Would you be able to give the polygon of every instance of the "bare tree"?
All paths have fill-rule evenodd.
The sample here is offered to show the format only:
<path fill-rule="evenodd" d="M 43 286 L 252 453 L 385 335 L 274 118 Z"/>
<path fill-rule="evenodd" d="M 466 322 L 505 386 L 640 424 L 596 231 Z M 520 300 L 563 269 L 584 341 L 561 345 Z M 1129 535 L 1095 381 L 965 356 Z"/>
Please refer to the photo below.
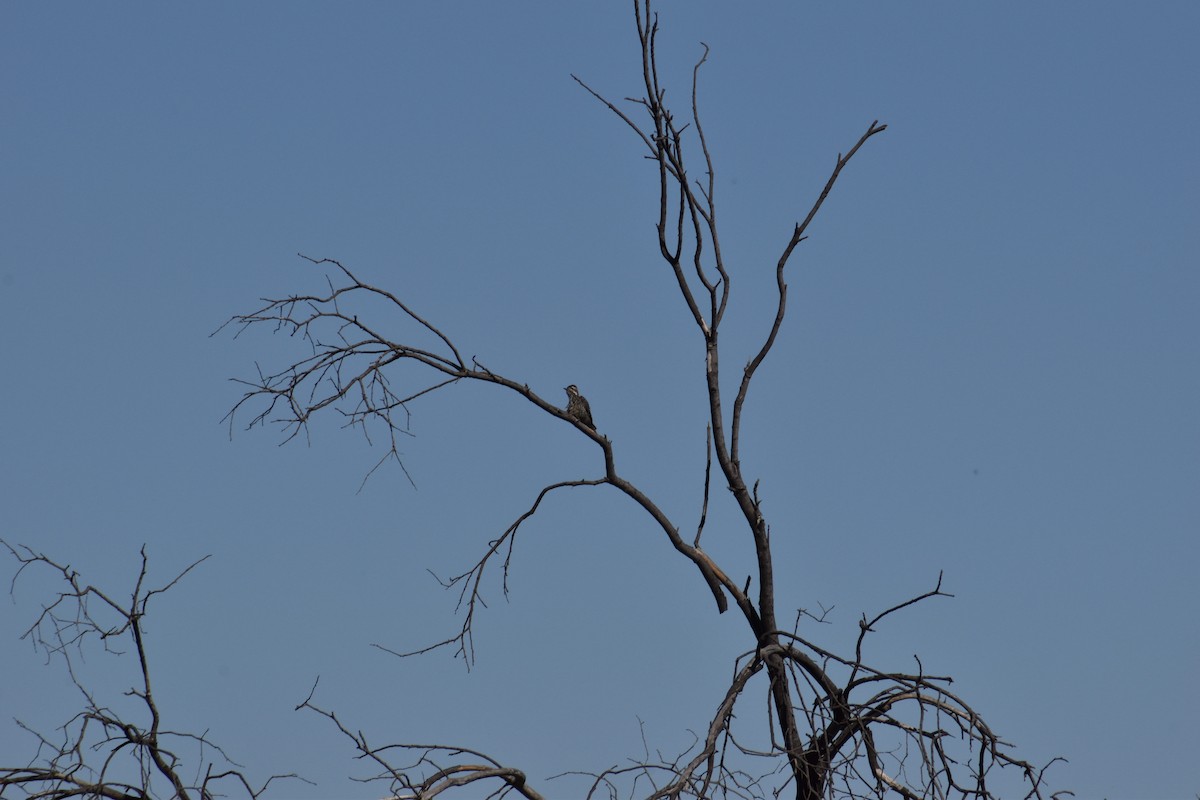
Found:
<path fill-rule="evenodd" d="M 231 428 L 240 414 L 249 412 L 248 428 L 279 422 L 289 439 L 304 431 L 316 414 L 331 410 L 370 437 L 382 435 L 390 459 L 400 462 L 398 438 L 408 433 L 408 406 L 460 381 L 475 381 L 517 394 L 546 415 L 571 425 L 596 446 L 598 475 L 546 485 L 466 570 L 443 582 L 458 594 L 463 622 L 451 636 L 403 657 L 447 647 L 470 662 L 476 657 L 472 635 L 485 574 L 497 569 L 506 594 L 516 535 L 549 494 L 568 488 L 610 486 L 636 504 L 680 556 L 692 564 L 721 614 L 732 606 L 745 622 L 745 652 L 731 655 L 732 675 L 724 694 L 708 700 L 712 714 L 691 748 L 672 758 L 646 750 L 629 764 L 587 774 L 587 797 L 746 798 L 793 796 L 798 800 L 897 796 L 905 798 L 993 798 L 997 770 L 1021 776 L 1027 797 L 1049 798 L 1041 768 L 1019 758 L 966 701 L 950 691 L 951 677 L 927 673 L 919 660 L 906 672 L 874 667 L 864 655 L 868 635 L 892 615 L 930 598 L 945 596 L 940 575 L 931 589 L 861 621 L 853 654 L 837 654 L 800 635 L 800 611 L 789 625 L 780 623 L 769 521 L 757 485 L 744 474 L 741 434 L 747 397 L 755 377 L 771 353 L 787 316 L 787 263 L 851 159 L 886 126 L 874 120 L 837 160 L 813 204 L 785 238 L 774 269 L 777 289 L 774 315 L 758 348 L 735 379 L 732 398 L 723 389 L 720 335 L 734 280 L 723 257 L 719 233 L 716 173 L 698 110 L 696 83 L 708 49 L 694 66 L 689 107 L 681 118 L 666 104 L 656 49 L 658 22 L 649 0 L 634 0 L 644 94 L 618 106 L 578 77 L 574 80 L 631 129 L 658 176 L 658 253 L 671 272 L 703 346 L 708 410 L 706 466 L 696 532 L 687 534 L 656 499 L 617 471 L 615 447 L 570 390 L 568 406 L 542 396 L 520 378 L 494 372 L 474 357 L 466 359 L 453 337 L 392 292 L 364 281 L 336 259 L 302 257 L 327 270 L 327 292 L 284 296 L 226 322 L 238 330 L 266 325 L 308 344 L 307 354 L 278 371 L 259 372 L 227 417 Z M 494 796 L 543 797 L 520 770 L 461 744 L 376 743 L 316 703 L 312 692 L 298 707 L 325 716 L 379 772 L 369 779 L 384 781 L 393 798 L 430 798 L 480 783 Z M 744 524 L 740 543 L 755 559 L 752 579 L 736 583 L 702 545 L 713 483 L 726 486 Z M 769 711 L 769 731 L 741 731 L 735 711 L 759 692 Z M 383 334 L 386 320 L 359 315 L 366 302 L 381 303 L 415 332 L 397 341 Z M 162 775 L 172 774 L 144 732 L 116 728 Z M 125 618 L 123 630 L 135 636 L 142 611 L 108 602 Z M 80 602 L 96 591 L 77 587 L 69 570 L 38 557 L 60 570 Z M 141 696 L 152 713 L 151 735 L 159 730 L 147 678 Z M 76 753 L 66 745 L 57 755 Z"/>
<path fill-rule="evenodd" d="M 208 556 L 197 560 L 159 588 L 148 588 L 148 560 L 144 546 L 141 552 L 141 565 L 127 602 L 118 600 L 115 594 L 84 583 L 79 572 L 29 548 L 0 541 L 20 564 L 11 586 L 28 567 L 49 568 L 64 585 L 22 636 L 49 658 L 61 658 L 84 706 L 50 737 L 18 722 L 34 739 L 34 756 L 24 766 L 0 766 L 0 797 L 24 796 L 57 800 L 76 797 L 128 800 L 162 796 L 186 800 L 226 796 L 227 785 L 253 799 L 261 796 L 276 778 L 297 776 L 274 776 L 255 789 L 224 751 L 204 735 L 169 729 L 165 715 L 154 695 L 144 623 L 151 600 L 173 588 Z M 97 646 L 110 653 L 132 652 L 137 662 L 135 684 L 123 694 L 134 702 L 103 702 L 88 686 L 80 667 L 85 648 Z"/>
<path fill-rule="evenodd" d="M 634 766 L 596 773 L 589 796 L 702 797 L 752 797 L 789 792 L 799 800 L 896 794 L 906 798 L 955 796 L 992 797 L 990 778 L 995 768 L 1011 768 L 1024 776 L 1030 797 L 1043 797 L 1043 770 L 1017 758 L 968 703 L 949 691 L 950 677 L 927 674 L 919 661 L 904 673 L 874 668 L 863 659 L 866 637 L 887 617 L 925 599 L 944 595 L 940 574 L 933 589 L 861 622 L 855 653 L 841 657 L 800 636 L 797 623 L 787 628 L 779 622 L 769 523 L 757 489 L 744 474 L 740 435 L 751 384 L 775 345 L 787 312 L 786 266 L 847 165 L 867 142 L 887 128 L 875 120 L 837 160 L 811 207 L 786 238 L 774 268 L 777 290 L 775 314 L 757 351 L 742 370 L 731 400 L 723 389 L 720 334 L 734 283 L 721 252 L 716 173 L 697 105 L 697 79 L 708 49 L 694 66 L 689 111 L 681 118 L 667 105 L 659 74 L 656 44 L 659 23 L 649 0 L 634 0 L 645 94 L 620 107 L 577 77 L 576 81 L 631 129 L 658 173 L 658 253 L 672 273 L 704 347 L 708 416 L 708 453 L 699 526 L 688 537 L 657 501 L 617 470 L 613 443 L 578 413 L 539 394 L 520 378 L 499 374 L 475 359 L 466 360 L 451 336 L 390 292 L 362 281 L 339 261 L 309 259 L 333 270 L 328 293 L 270 300 L 258 310 L 230 320 L 242 328 L 267 324 L 308 341 L 312 353 L 281 371 L 259 376 L 229 416 L 258 402 L 250 427 L 279 420 L 293 437 L 324 409 L 337 408 L 351 426 L 380 430 L 392 442 L 387 456 L 399 460 L 395 436 L 407 431 L 406 405 L 461 380 L 479 381 L 516 393 L 540 410 L 571 425 L 595 444 L 603 472 L 597 477 L 556 482 L 542 489 L 527 510 L 497 537 L 470 568 L 445 583 L 458 590 L 464 619 L 458 633 L 432 647 L 451 645 L 468 660 L 473 657 L 472 631 L 484 572 L 498 559 L 506 583 L 516 533 L 549 493 L 570 487 L 610 486 L 637 504 L 705 583 L 720 613 L 733 604 L 746 623 L 747 649 L 738 659 L 727 693 L 716 700 L 708 728 L 692 750 L 672 760 L 645 758 Z M 464 748 L 392 745 L 418 754 L 414 765 L 384 768 L 397 796 L 428 797 L 465 782 L 492 777 L 528 797 L 535 797 L 520 775 Z M 702 546 L 714 464 L 745 522 L 743 545 L 752 549 L 756 565 L 754 580 L 736 584 Z M 734 732 L 735 709 L 760 671 L 771 709 L 771 746 L 765 751 L 750 750 Z M 355 302 L 368 296 L 384 299 L 397 314 L 424 330 L 432 347 L 385 338 L 378 323 L 357 315 Z M 384 763 L 385 752 L 344 729 L 362 753 Z M 426 378 L 410 384 L 419 371 L 393 372 L 404 363 L 423 367 Z M 462 763 L 467 754 L 487 763 Z M 748 771 L 747 764 L 760 760 L 760 769 Z"/>

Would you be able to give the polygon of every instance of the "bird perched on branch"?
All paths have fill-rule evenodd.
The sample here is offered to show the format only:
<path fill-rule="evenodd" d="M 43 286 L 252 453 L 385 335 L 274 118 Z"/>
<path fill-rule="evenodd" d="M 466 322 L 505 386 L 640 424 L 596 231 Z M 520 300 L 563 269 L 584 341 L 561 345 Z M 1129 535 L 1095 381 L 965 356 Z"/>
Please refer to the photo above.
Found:
<path fill-rule="evenodd" d="M 593 420 L 589 403 L 579 392 L 578 387 L 574 384 L 564 387 L 569 399 L 566 409 L 567 414 L 595 432 L 596 428 Z"/>

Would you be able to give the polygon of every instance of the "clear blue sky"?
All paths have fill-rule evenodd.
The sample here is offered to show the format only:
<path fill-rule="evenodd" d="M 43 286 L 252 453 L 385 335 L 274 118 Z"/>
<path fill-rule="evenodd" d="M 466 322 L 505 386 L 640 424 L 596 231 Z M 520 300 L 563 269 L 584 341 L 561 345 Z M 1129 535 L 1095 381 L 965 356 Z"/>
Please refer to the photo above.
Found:
<path fill-rule="evenodd" d="M 574 430 L 489 387 L 461 386 L 415 404 L 404 458 L 418 489 L 390 468 L 355 493 L 379 453 L 329 419 L 283 449 L 276 431 L 229 432 L 218 421 L 240 393 L 228 380 L 298 355 L 295 340 L 207 335 L 262 296 L 320 289 L 324 275 L 294 254 L 336 258 L 403 297 L 485 363 L 552 397 L 577 382 L 628 473 L 687 528 L 696 518 L 703 463 L 702 346 L 655 250 L 653 174 L 631 134 L 569 79 L 573 71 L 613 98 L 641 93 L 630 3 L 6 4 L 0 9 L 0 398 L 0 535 L 68 561 L 89 580 L 124 594 L 143 542 L 163 579 L 206 553 L 214 557 L 151 610 L 149 639 L 161 704 L 173 727 L 209 733 L 255 776 L 298 770 L 320 786 L 287 785 L 277 797 L 378 797 L 379 789 L 344 782 L 364 768 L 323 719 L 291 711 L 320 674 L 319 700 L 376 740 L 448 741 L 477 747 L 525 770 L 548 796 L 572 797 L 578 785 L 544 780 L 567 769 L 600 769 L 640 753 L 639 717 L 652 747 L 679 750 L 705 721 L 746 640 L 740 618 L 716 616 L 704 585 L 630 505 L 604 489 L 555 498 L 522 534 L 508 604 L 495 588 L 477 627 L 478 666 L 469 674 L 447 654 L 400 662 L 368 646 L 419 647 L 454 630 L 453 600 L 427 574 L 464 570 L 549 481 L 600 475 L 597 451 Z M 792 263 L 790 318 L 748 404 L 744 469 L 761 480 L 788 608 L 832 606 L 831 625 L 808 632 L 833 647 L 850 642 L 857 618 L 931 587 L 940 569 L 954 598 L 918 607 L 879 633 L 869 654 L 878 665 L 944 672 L 1031 761 L 1067 756 L 1051 782 L 1084 798 L 1193 798 L 1199 789 L 1200 559 L 1200 103 L 1200 7 L 1194 3 L 663 3 L 660 60 L 679 102 L 703 40 L 713 48 L 701 87 L 734 286 L 724 357 L 735 371 L 767 328 L 775 258 L 834 163 L 874 118 L 890 125 L 856 157 Z M 10 718 L 50 731 L 78 707 L 63 673 L 16 640 L 51 588 L 28 573 L 0 610 L 0 761 L 26 759 L 33 742 Z M 714 555 L 740 574 L 749 557 L 730 509 L 719 509 L 706 535 Z M 106 658 L 90 658 L 86 673 L 115 694 L 129 683 Z"/>

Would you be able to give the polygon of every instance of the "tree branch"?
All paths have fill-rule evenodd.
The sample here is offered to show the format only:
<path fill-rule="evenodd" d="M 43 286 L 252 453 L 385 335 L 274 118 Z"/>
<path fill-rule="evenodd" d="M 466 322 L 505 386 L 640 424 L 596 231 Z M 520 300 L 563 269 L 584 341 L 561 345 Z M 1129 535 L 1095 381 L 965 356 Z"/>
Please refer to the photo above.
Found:
<path fill-rule="evenodd" d="M 38 744 L 33 758 L 23 766 L 0 766 L 0 798 L 10 786 L 29 796 L 57 800 L 78 797 L 100 797 L 115 800 L 139 800 L 159 794 L 159 785 L 169 786 L 169 796 L 182 800 L 212 798 L 222 782 L 237 784 L 251 799 L 261 796 L 275 779 L 299 777 L 293 774 L 273 776 L 255 789 L 239 769 L 216 770 L 204 751 L 216 752 L 224 763 L 237 766 L 220 747 L 204 736 L 167 729 L 152 687 L 143 623 L 151 599 L 171 589 L 209 556 L 198 559 L 161 587 L 146 589 L 150 563 L 144 545 L 140 551 L 141 563 L 128 604 L 123 604 L 99 588 L 82 582 L 79 572 L 25 546 L 0 542 L 20 565 L 10 583 L 10 594 L 23 571 L 38 564 L 49 568 L 65 585 L 20 638 L 29 640 L 49 658 L 61 657 L 73 684 L 85 700 L 85 707 L 59 728 L 62 739 L 56 743 L 19 721 L 18 726 L 32 734 Z M 116 653 L 115 642 L 124 637 L 132 644 L 138 665 L 138 687 L 124 693 L 138 700 L 147 721 L 133 722 L 98 702 L 77 672 L 74 653 L 82 655 L 84 646 L 91 637 L 103 643 L 105 651 Z M 171 742 L 193 745 L 197 752 L 194 760 L 202 765 L 199 783 L 184 778 L 187 761 L 172 749 Z M 94 611 L 88 602 L 93 599 L 100 602 Z"/>

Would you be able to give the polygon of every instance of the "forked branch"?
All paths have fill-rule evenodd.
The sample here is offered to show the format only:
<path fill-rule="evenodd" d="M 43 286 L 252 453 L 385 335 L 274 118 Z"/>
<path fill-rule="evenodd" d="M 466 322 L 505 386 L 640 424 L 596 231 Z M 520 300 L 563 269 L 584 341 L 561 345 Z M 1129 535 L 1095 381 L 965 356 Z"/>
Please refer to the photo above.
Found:
<path fill-rule="evenodd" d="M 379 770 L 374 775 L 354 779 L 364 783 L 387 782 L 389 794 L 386 800 L 429 800 L 449 790 L 486 782 L 500 784 L 499 788 L 488 787 L 488 797 L 502 797 L 514 793 L 529 800 L 544 800 L 544 796 L 528 785 L 525 774 L 520 770 L 505 766 L 490 756 L 473 749 L 452 745 L 405 743 L 374 745 L 361 730 L 355 731 L 345 726 L 335 713 L 315 705 L 312 700 L 318 685 L 315 681 L 309 695 L 295 710 L 308 709 L 328 719 L 353 745 L 360 759 L 374 763 Z M 401 765 L 393 762 L 403 756 L 407 761 Z"/>
<path fill-rule="evenodd" d="M 146 588 L 149 572 L 146 548 L 141 549 L 141 566 L 128 602 L 117 601 L 114 595 L 83 581 L 78 571 L 28 547 L 0 542 L 20 565 L 13 578 L 10 593 L 23 571 L 39 566 L 49 568 L 64 585 L 22 636 L 50 658 L 62 658 L 73 685 L 83 698 L 85 707 L 60 727 L 54 740 L 18 722 L 37 742 L 30 762 L 17 766 L 0 765 L 0 798 L 16 792 L 48 800 L 87 797 L 133 800 L 163 795 L 181 800 L 209 800 L 231 784 L 252 799 L 261 796 L 276 779 L 298 777 L 294 774 L 273 776 L 256 788 L 221 748 L 205 736 L 168 729 L 152 687 L 149 658 L 144 639 L 144 622 L 151 599 L 172 589 L 208 556 L 197 560 L 159 588 Z M 93 640 L 100 642 L 105 650 L 118 654 L 122 642 L 132 650 L 138 665 L 136 684 L 124 694 L 138 701 L 133 711 L 119 712 L 96 698 L 79 672 L 84 648 Z M 208 753 L 216 754 L 223 766 L 218 770 Z M 179 748 L 184 747 L 193 754 L 187 758 Z"/>
<path fill-rule="evenodd" d="M 474 380 L 512 390 L 544 412 L 571 424 L 600 447 L 604 466 L 604 478 L 561 482 L 545 488 L 543 492 L 560 486 L 609 484 L 638 504 L 670 540 L 672 546 L 695 564 L 721 612 L 728 607 L 727 589 L 745 611 L 751 610 L 734 585 L 703 551 L 681 539 L 677 526 L 647 494 L 617 473 L 614 444 L 599 432 L 534 392 L 528 385 L 491 370 L 474 358 L 467 364 L 449 335 L 421 316 L 392 293 L 365 283 L 339 261 L 304 257 L 315 265 L 333 265 L 343 280 L 338 285 L 328 280 L 329 292 L 270 299 L 258 310 L 231 318 L 221 327 L 234 326 L 240 334 L 250 327 L 264 325 L 308 342 L 311 354 L 278 371 L 238 382 L 249 387 L 226 417 L 232 431 L 235 416 L 255 402 L 260 406 L 247 425 L 251 428 L 273 422 L 283 425 L 286 441 L 307 428 L 314 415 L 331 409 L 341 413 L 350 427 L 359 427 L 370 440 L 370 426 L 382 427 L 390 445 L 384 459 L 393 458 L 402 466 L 396 436 L 408 434 L 407 404 L 462 380 Z M 469 662 L 473 659 L 470 632 L 479 598 L 478 589 L 483 569 L 499 547 L 515 533 L 515 526 L 491 544 L 476 566 L 446 583 L 471 589 L 465 594 L 466 619 L 459 634 L 412 654 L 454 643 Z M 388 338 L 356 311 L 359 300 L 378 298 L 415 327 L 414 335 L 432 335 L 432 345 Z M 404 389 L 392 388 L 402 379 L 407 382 Z"/>

